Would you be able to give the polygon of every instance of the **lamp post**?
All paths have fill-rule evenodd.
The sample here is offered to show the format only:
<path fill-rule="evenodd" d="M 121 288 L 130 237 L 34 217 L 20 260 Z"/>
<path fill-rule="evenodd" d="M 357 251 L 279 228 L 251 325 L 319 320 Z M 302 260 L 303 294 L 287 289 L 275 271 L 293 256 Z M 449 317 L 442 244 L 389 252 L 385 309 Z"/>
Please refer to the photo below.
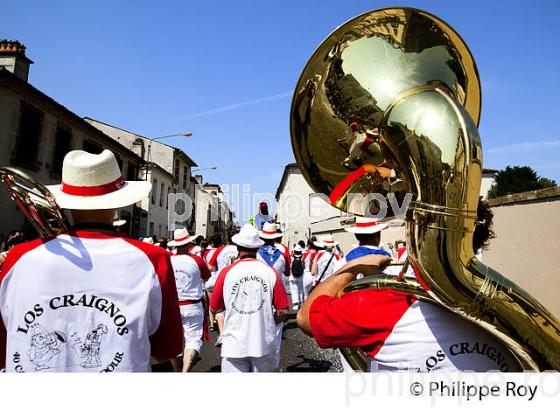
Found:
<path fill-rule="evenodd" d="M 150 164 L 151 148 L 153 141 L 169 138 L 182 136 L 185 137 L 189 137 L 193 135 L 194 134 L 190 131 L 186 131 L 186 132 L 179 133 L 161 136 L 152 138 L 146 138 L 150 140 L 148 146 L 146 158 L 146 162 L 145 179 L 147 181 L 148 177 L 149 168 Z"/>
<path fill-rule="evenodd" d="M 195 168 L 191 169 L 191 172 L 196 171 L 194 172 L 198 172 L 208 170 L 215 170 L 219 167 L 215 166 L 210 166 L 212 167 L 200 168 Z"/>

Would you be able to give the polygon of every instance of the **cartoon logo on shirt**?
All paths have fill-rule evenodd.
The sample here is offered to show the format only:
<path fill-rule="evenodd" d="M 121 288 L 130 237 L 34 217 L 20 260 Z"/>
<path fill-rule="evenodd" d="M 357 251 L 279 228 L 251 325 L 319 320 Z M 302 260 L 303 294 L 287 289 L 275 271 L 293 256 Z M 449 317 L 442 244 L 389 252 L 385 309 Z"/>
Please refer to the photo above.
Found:
<path fill-rule="evenodd" d="M 29 359 L 34 365 L 35 371 L 50 369 L 49 362 L 61 352 L 59 345 L 66 342 L 66 335 L 60 331 L 49 332 L 45 327 L 38 323 L 33 323 L 30 327 L 30 348 L 27 353 Z"/>
<path fill-rule="evenodd" d="M 114 303 L 108 299 L 94 295 L 82 294 L 75 295 L 67 294 L 54 297 L 44 303 L 38 303 L 23 314 L 18 322 L 13 337 L 20 336 L 21 343 L 14 342 L 10 355 L 14 371 L 21 372 L 28 370 L 40 371 L 55 368 L 67 368 L 79 366 L 85 369 L 98 369 L 102 372 L 112 372 L 120 365 L 126 355 L 126 351 L 116 351 L 112 354 L 103 352 L 104 342 L 107 338 L 112 337 L 110 348 L 126 347 L 118 341 L 129 333 L 128 320 L 124 312 Z M 76 308 L 89 310 L 85 316 L 84 311 L 72 312 Z M 92 325 L 88 318 L 98 318 Z M 108 360 L 102 364 L 103 358 Z M 51 331 L 55 326 L 59 328 Z M 66 334 L 71 335 L 68 340 Z M 101 317 L 105 323 L 101 323 Z"/>
<path fill-rule="evenodd" d="M 233 285 L 231 293 L 234 297 L 232 304 L 232 309 L 241 314 L 252 314 L 258 312 L 263 308 L 265 300 L 264 294 L 268 292 L 268 286 L 261 277 L 255 276 L 247 276 L 242 278 Z"/>
<path fill-rule="evenodd" d="M 176 281 L 176 285 L 178 292 L 179 296 L 180 295 L 188 291 L 191 284 L 192 278 L 190 273 L 182 270 L 176 270 L 175 273 Z"/>
<path fill-rule="evenodd" d="M 83 368 L 92 368 L 101 367 L 100 350 L 103 335 L 108 334 L 108 327 L 104 324 L 99 324 L 92 330 L 87 333 L 84 342 L 75 331 L 71 336 L 72 342 L 71 346 L 74 350 L 79 358 L 84 359 L 80 364 Z"/>

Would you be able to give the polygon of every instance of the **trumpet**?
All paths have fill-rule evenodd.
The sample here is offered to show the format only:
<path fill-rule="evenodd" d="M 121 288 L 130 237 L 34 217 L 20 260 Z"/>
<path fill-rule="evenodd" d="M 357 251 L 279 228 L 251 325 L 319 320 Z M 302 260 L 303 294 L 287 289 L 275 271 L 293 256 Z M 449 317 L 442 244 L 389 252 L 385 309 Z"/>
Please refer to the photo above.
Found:
<path fill-rule="evenodd" d="M 11 197 L 16 203 L 30 222 L 38 232 L 40 236 L 44 238 L 54 236 L 68 230 L 68 222 L 61 209 L 57 204 L 53 195 L 46 187 L 19 169 L 8 167 L 2 167 L 0 170 L 0 179 L 5 185 Z"/>

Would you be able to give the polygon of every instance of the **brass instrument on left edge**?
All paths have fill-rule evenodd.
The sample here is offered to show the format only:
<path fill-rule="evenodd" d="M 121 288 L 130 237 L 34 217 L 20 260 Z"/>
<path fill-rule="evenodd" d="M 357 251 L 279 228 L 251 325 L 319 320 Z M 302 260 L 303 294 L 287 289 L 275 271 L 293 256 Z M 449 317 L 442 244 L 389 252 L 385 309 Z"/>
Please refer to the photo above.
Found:
<path fill-rule="evenodd" d="M 45 186 L 38 182 L 22 171 L 11 167 L 4 167 L 0 169 L 0 179 L 5 185 L 11 197 L 17 204 L 29 221 L 43 238 L 47 237 L 54 236 L 68 229 L 68 222 L 57 204 L 53 195 Z"/>
<path fill-rule="evenodd" d="M 522 370 L 560 370 L 560 322 L 534 298 L 514 283 L 476 259 L 473 249 L 473 233 L 476 223 L 482 171 L 482 147 L 477 127 L 481 108 L 480 82 L 475 62 L 466 44 L 450 26 L 438 17 L 418 9 L 397 7 L 376 10 L 362 14 L 343 24 L 321 43 L 304 68 L 295 90 L 291 110 L 291 136 L 294 155 L 305 179 L 315 191 L 328 195 L 332 205 L 357 214 L 367 211 L 375 215 L 381 206 L 374 201 L 366 202 L 368 209 L 353 208 L 351 195 L 376 193 L 395 196 L 401 205 L 407 193 L 413 195 L 405 217 L 408 257 L 417 279 L 388 275 L 370 276 L 350 283 L 341 293 L 372 288 L 404 291 L 449 310 L 481 327 L 500 340 L 511 351 Z M 365 370 L 366 357 L 362 350 L 346 348 L 341 351 L 355 370 Z"/>

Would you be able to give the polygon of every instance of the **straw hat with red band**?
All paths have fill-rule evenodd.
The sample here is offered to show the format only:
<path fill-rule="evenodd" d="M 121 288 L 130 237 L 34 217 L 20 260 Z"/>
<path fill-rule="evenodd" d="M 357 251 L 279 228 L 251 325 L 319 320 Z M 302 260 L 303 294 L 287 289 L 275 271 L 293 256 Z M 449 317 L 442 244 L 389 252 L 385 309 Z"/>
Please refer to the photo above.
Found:
<path fill-rule="evenodd" d="M 128 206 L 137 202 L 148 196 L 151 189 L 151 183 L 147 181 L 125 181 L 121 174 L 115 155 L 108 149 L 99 154 L 91 154 L 85 151 L 75 150 L 68 153 L 64 158 L 62 170 L 62 184 L 47 186 L 54 196 L 60 208 L 82 210 L 116 209 Z"/>
<path fill-rule="evenodd" d="M 367 217 L 363 217 L 357 216 L 356 221 L 354 225 L 350 227 L 344 228 L 347 232 L 358 234 L 373 234 L 381 231 L 389 227 L 389 224 L 383 223 L 376 218 Z"/>
<path fill-rule="evenodd" d="M 196 236 L 192 235 L 192 237 L 189 233 L 187 229 L 182 228 L 180 229 L 176 229 L 174 232 L 174 240 L 167 243 L 168 246 L 174 246 L 176 247 L 183 246 L 194 241 L 196 238 Z"/>
<path fill-rule="evenodd" d="M 273 239 L 278 238 L 283 236 L 283 234 L 282 233 L 277 231 L 277 225 L 273 223 L 271 223 L 265 222 L 261 231 L 259 231 L 259 237 L 265 239 Z"/>
<path fill-rule="evenodd" d="M 340 244 L 336 241 L 333 238 L 331 234 L 326 234 L 328 235 L 324 235 L 318 236 L 317 241 L 314 242 L 314 245 L 319 247 L 328 248 L 334 247 Z"/>

